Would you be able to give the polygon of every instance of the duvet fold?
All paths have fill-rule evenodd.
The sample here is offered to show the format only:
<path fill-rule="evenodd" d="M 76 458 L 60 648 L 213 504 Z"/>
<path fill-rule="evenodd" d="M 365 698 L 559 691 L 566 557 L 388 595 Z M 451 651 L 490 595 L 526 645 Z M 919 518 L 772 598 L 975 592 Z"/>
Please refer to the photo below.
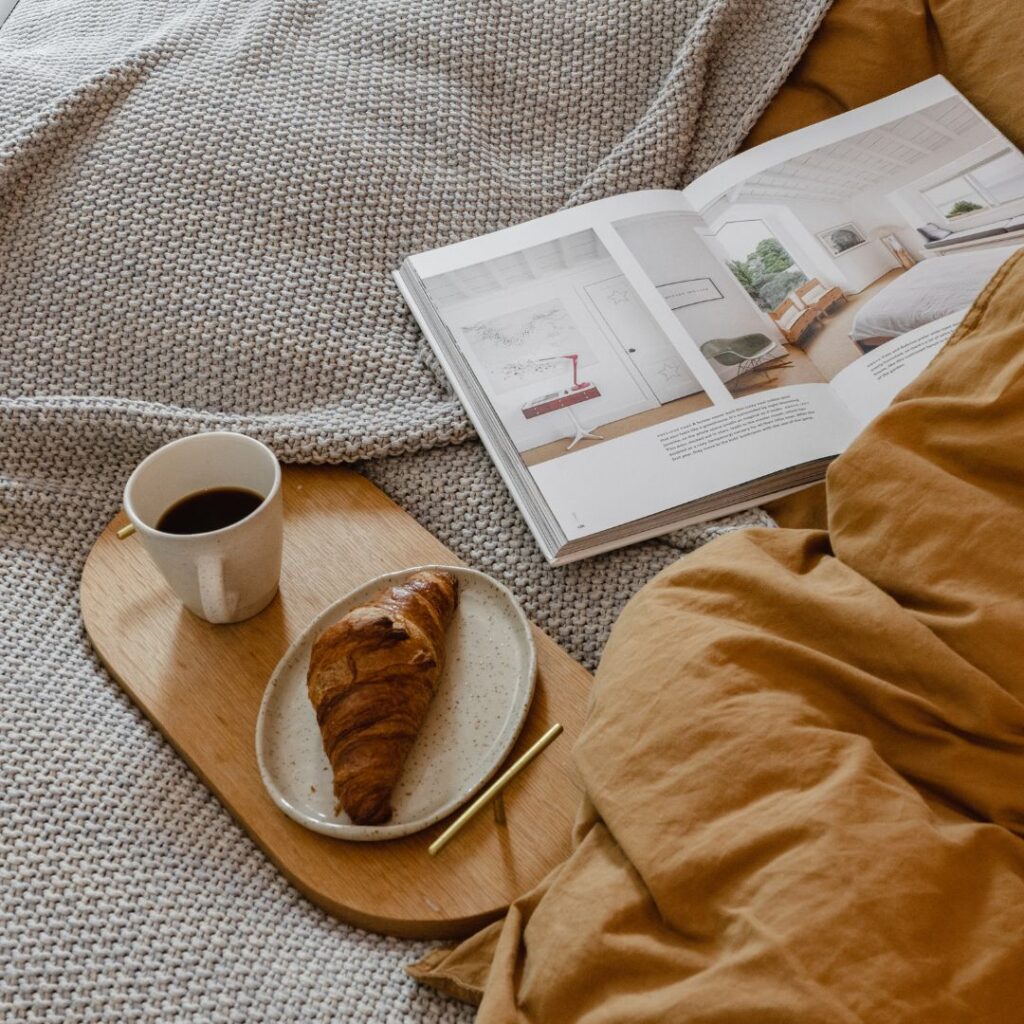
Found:
<path fill-rule="evenodd" d="M 571 857 L 499 921 L 455 950 L 435 952 L 411 972 L 479 1005 L 481 1022 L 698 1022 L 716 1024 L 787 1022 L 1020 1022 L 1024 1009 L 1024 464 L 1024 258 L 1022 251 L 1006 262 L 932 365 L 832 466 L 826 483 L 828 529 L 752 530 L 723 537 L 664 571 L 631 601 L 615 627 L 598 672 L 592 713 L 574 751 L 585 793 Z"/>
<path fill-rule="evenodd" d="M 1024 252 L 1004 262 L 961 326 L 930 366 L 831 468 L 826 485 L 775 504 L 772 511 L 787 529 L 750 531 L 721 538 L 664 571 L 629 604 L 614 630 L 597 675 L 592 714 L 574 752 L 584 790 L 571 856 L 497 922 L 452 950 L 437 950 L 410 970 L 414 976 L 478 1005 L 482 1024 L 795 1024 L 1021 1024 L 1024 1008 Z M 1022 67 L 1006 56 L 1022 38 L 1022 21 L 1010 0 L 837 0 L 808 52 L 750 136 L 753 145 L 942 72 L 1019 145 Z"/>

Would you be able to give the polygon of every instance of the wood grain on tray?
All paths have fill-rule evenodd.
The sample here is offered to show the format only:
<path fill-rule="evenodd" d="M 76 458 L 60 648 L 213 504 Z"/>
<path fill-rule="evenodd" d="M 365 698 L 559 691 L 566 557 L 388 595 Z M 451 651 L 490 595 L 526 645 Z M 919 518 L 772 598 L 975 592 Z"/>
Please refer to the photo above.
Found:
<path fill-rule="evenodd" d="M 260 780 L 254 746 L 255 722 L 266 681 L 290 643 L 325 605 L 374 576 L 411 565 L 458 563 L 454 555 L 362 476 L 338 467 L 284 468 L 285 544 L 280 596 L 260 615 L 239 625 L 215 627 L 181 608 L 137 542 L 116 540 L 115 532 L 126 521 L 120 514 L 101 535 L 87 561 L 81 587 L 82 614 L 91 639 L 109 671 L 293 884 L 330 913 L 371 930 L 404 936 L 449 937 L 468 933 L 499 914 L 512 899 L 529 889 L 569 852 L 570 831 L 579 796 L 569 754 L 582 725 L 591 676 L 541 631 L 534 629 L 539 661 L 537 690 L 525 727 L 507 760 L 509 764 L 557 720 L 567 731 L 505 794 L 508 826 L 497 826 L 489 814 L 480 815 L 435 859 L 426 850 L 450 819 L 407 838 L 365 845 L 340 841 L 311 832 L 285 816 L 273 803 Z"/>

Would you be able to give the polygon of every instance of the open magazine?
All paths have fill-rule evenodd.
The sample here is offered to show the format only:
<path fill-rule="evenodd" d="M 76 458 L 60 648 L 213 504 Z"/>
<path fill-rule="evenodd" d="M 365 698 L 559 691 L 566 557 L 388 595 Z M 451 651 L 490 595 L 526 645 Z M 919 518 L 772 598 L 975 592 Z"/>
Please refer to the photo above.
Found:
<path fill-rule="evenodd" d="M 678 191 L 648 191 L 616 196 L 406 259 L 395 278 L 546 557 L 558 565 L 756 504 L 819 481 L 830 461 L 925 367 L 1013 247 L 1024 242 L 1024 156 L 941 76 L 738 155 Z"/>

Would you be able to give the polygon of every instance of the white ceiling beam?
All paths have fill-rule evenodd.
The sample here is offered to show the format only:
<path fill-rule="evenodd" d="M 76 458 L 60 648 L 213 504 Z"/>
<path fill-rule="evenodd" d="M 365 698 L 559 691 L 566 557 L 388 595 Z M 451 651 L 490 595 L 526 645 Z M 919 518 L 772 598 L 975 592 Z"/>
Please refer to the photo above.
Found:
<path fill-rule="evenodd" d="M 826 199 L 836 202 L 845 202 L 851 193 L 833 191 L 813 186 L 802 187 L 775 185 L 759 182 L 749 182 L 741 194 L 750 194 L 757 191 L 761 191 L 765 194 L 790 197 L 795 199 L 806 198 L 815 198 Z"/>
<path fill-rule="evenodd" d="M 913 141 L 904 137 L 887 126 L 883 126 L 875 130 L 895 140 L 901 145 L 905 146 L 922 154 L 930 156 L 933 155 L 933 151 L 927 147 Z"/>
<path fill-rule="evenodd" d="M 947 127 L 927 112 L 921 111 L 917 115 L 930 127 L 950 140 L 956 140 L 960 137 L 955 132 Z"/>
<path fill-rule="evenodd" d="M 849 167 L 844 172 L 835 170 L 824 171 L 808 164 L 795 165 L 791 164 L 783 164 L 772 168 L 757 175 L 758 178 L 767 177 L 772 177 L 803 181 L 811 177 L 815 180 L 836 180 L 840 183 L 844 183 L 849 180 L 850 174 Z"/>
<path fill-rule="evenodd" d="M 908 162 L 904 159 L 894 156 L 886 154 L 875 149 L 865 150 L 872 164 L 882 164 L 883 166 L 888 165 L 888 172 L 899 171 L 906 169 L 913 161 Z"/>
<path fill-rule="evenodd" d="M 843 202 L 848 196 L 806 188 L 797 191 L 793 189 L 767 185 L 758 185 L 750 183 L 742 189 L 740 198 L 755 196 L 761 196 L 796 199 L 802 198 L 819 199 L 839 202 Z"/>
<path fill-rule="evenodd" d="M 804 187 L 809 181 L 821 185 L 834 187 L 839 191 L 850 194 L 851 190 L 851 184 L 858 187 L 868 178 L 874 177 L 868 172 L 856 172 L 843 175 L 838 172 L 822 172 L 817 169 L 811 169 L 811 174 L 785 174 L 775 170 L 767 171 L 757 175 L 753 180 L 773 182 L 778 180 L 783 183 L 794 182 Z"/>
<path fill-rule="evenodd" d="M 814 161 L 819 161 L 849 170 L 851 165 L 849 161 L 820 151 L 810 154 Z M 895 158 L 869 151 L 872 160 L 881 160 L 892 165 L 897 169 L 902 169 L 907 166 L 906 163 Z"/>

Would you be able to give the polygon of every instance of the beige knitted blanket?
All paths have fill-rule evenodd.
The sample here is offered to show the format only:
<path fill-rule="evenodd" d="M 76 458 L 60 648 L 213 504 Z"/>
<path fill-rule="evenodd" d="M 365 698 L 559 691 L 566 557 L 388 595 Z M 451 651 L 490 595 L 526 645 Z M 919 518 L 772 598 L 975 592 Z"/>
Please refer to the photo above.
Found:
<path fill-rule="evenodd" d="M 0 687 L 0 1019 L 47 1021 L 454 1021 L 467 1013 L 411 986 L 398 971 L 420 948 L 340 927 L 295 895 L 106 677 L 83 636 L 76 604 L 77 578 L 91 541 L 116 508 L 127 471 L 149 450 L 180 434 L 223 426 L 260 436 L 288 461 L 355 461 L 466 559 L 508 581 L 537 621 L 587 664 L 594 664 L 614 615 L 634 590 L 681 551 L 736 523 L 709 527 L 556 571 L 544 565 L 452 395 L 439 379 L 388 276 L 400 257 L 617 191 L 679 185 L 731 153 L 801 52 L 829 0 L 22 0 L 0 32 Z"/>

